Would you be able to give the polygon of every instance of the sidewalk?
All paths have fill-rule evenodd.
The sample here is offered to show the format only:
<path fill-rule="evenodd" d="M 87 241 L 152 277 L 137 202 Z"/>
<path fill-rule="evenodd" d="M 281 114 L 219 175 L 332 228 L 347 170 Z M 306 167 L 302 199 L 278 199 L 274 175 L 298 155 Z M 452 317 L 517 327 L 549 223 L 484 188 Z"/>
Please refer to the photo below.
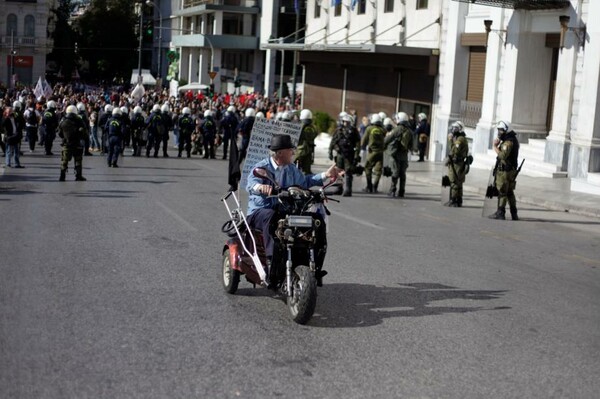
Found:
<path fill-rule="evenodd" d="M 596 217 L 600 217 L 600 196 L 570 191 L 570 179 L 566 178 L 555 179 L 531 177 L 519 174 L 515 195 L 518 203 L 537 205 L 549 209 Z M 407 173 L 407 180 L 438 186 L 441 186 L 441 179 L 448 169 L 442 163 L 426 162 L 419 163 L 411 160 Z M 490 170 L 472 168 L 466 178 L 463 191 L 480 194 L 483 200 L 487 188 Z M 315 165 L 324 166 L 332 164 L 328 158 L 329 136 L 322 133 L 316 140 Z M 357 189 L 361 188 L 366 184 L 362 181 L 357 185 Z M 380 191 L 387 190 L 388 182 L 386 187 L 382 187 Z M 390 179 L 384 179 L 386 183 Z M 413 156 L 414 160 L 418 159 Z"/>

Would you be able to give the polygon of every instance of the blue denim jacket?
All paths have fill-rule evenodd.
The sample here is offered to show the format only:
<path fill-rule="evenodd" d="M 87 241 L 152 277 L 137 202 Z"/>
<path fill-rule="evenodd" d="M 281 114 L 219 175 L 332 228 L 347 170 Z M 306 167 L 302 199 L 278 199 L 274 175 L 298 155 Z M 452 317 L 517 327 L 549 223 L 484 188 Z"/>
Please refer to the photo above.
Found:
<path fill-rule="evenodd" d="M 271 158 L 265 158 L 253 166 L 252 170 L 258 167 L 262 167 L 268 170 L 274 177 L 281 187 L 287 187 L 295 185 L 300 186 L 306 189 L 313 186 L 323 186 L 324 173 L 304 175 L 294 164 L 286 165 L 281 172 L 280 167 L 276 171 L 276 166 Z M 247 215 L 249 216 L 258 209 L 267 208 L 265 209 L 273 209 L 277 201 L 276 197 L 268 198 L 262 194 L 254 190 L 254 186 L 258 184 L 269 184 L 268 181 L 257 177 L 250 173 L 246 188 L 249 194 L 248 207 Z"/>

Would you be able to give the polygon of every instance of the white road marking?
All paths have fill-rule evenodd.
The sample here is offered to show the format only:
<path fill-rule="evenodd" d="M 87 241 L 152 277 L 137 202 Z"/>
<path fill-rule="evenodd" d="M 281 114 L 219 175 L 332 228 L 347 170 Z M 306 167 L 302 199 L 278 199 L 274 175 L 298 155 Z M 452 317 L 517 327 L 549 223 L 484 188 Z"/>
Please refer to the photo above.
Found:
<path fill-rule="evenodd" d="M 330 210 L 331 213 L 337 215 L 335 216 L 341 217 L 354 222 L 358 223 L 362 225 L 380 230 L 386 230 L 385 228 L 365 220 L 359 219 L 340 212 Z"/>

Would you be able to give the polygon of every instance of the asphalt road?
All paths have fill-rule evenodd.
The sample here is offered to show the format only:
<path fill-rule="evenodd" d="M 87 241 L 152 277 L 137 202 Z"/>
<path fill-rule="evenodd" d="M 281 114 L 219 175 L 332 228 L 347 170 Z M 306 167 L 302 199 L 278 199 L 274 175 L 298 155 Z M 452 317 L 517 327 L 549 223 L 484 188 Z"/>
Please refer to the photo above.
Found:
<path fill-rule="evenodd" d="M 219 198 L 227 191 L 225 160 L 126 158 L 117 169 L 107 168 L 99 155 L 84 158 L 86 182 L 58 181 L 59 157 L 22 156 L 23 170 L 8 169 L 0 177 L 1 238 L 0 245 L 0 398 L 473 398 L 596 398 L 600 389 L 600 220 L 525 206 L 520 209 L 521 222 L 495 221 L 481 217 L 482 199 L 469 195 L 462 210 L 440 207 L 439 187 L 410 183 L 405 200 L 362 194 L 331 204 L 326 285 L 320 289 L 315 317 L 305 327 L 292 323 L 283 300 L 243 281 L 236 296 L 224 294 L 220 279 L 221 251 L 226 238 L 219 230 L 228 217 Z"/>

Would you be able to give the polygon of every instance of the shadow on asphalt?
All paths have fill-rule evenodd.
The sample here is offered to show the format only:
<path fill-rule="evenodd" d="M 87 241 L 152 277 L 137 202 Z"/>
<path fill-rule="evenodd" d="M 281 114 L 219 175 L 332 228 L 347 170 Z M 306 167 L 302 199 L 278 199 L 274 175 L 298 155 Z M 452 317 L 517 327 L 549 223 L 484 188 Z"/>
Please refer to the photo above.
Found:
<path fill-rule="evenodd" d="M 308 325 L 315 327 L 336 328 L 365 327 L 381 324 L 387 318 L 434 316 L 453 313 L 467 313 L 481 311 L 505 310 L 512 308 L 505 306 L 481 306 L 480 301 L 487 301 L 501 298 L 506 290 L 464 290 L 436 283 L 399 283 L 397 287 L 386 287 L 370 285 L 352 284 L 327 284 L 318 290 L 318 301 L 315 314 Z M 435 301 L 462 300 L 471 302 L 474 306 L 435 306 Z"/>

